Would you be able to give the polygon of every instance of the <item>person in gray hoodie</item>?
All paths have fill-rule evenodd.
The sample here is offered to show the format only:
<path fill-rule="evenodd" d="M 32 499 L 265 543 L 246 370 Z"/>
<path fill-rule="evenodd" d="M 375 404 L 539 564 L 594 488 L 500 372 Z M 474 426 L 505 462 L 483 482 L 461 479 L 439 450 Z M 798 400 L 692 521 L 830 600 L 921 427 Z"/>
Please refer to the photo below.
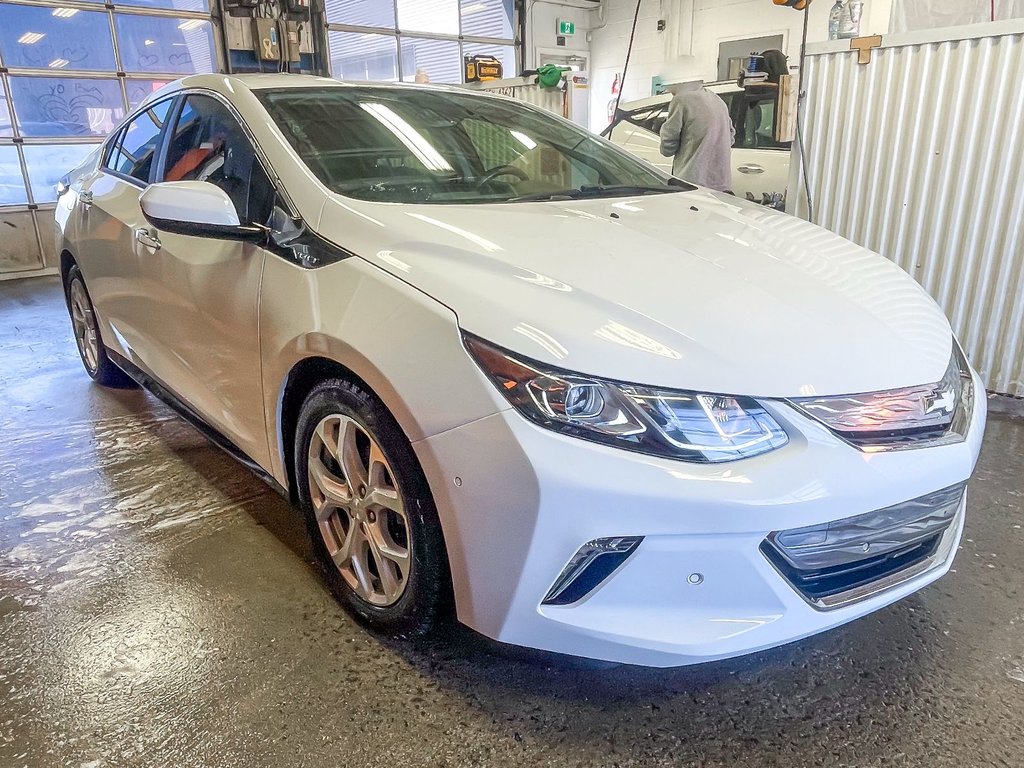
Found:
<path fill-rule="evenodd" d="M 660 152 L 664 157 L 674 157 L 672 171 L 673 175 L 691 183 L 721 191 L 730 191 L 732 187 L 731 174 L 731 150 L 735 136 L 735 130 L 726 104 L 719 96 L 698 85 L 679 90 L 670 103 L 667 117 L 660 131 Z"/>

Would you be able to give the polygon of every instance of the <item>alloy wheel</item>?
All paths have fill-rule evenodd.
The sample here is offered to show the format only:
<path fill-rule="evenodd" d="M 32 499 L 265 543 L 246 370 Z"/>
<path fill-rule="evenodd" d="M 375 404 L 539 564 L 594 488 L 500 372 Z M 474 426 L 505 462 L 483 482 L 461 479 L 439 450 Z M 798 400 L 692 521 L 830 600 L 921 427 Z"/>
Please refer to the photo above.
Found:
<path fill-rule="evenodd" d="M 411 565 L 411 530 L 403 498 L 398 486 L 392 466 L 376 441 L 363 426 L 347 415 L 335 414 L 321 419 L 314 432 L 308 449 L 308 480 L 311 499 L 319 531 L 328 552 L 342 578 L 358 597 L 375 606 L 385 607 L 395 604 L 401 597 L 409 580 Z"/>
<path fill-rule="evenodd" d="M 71 311 L 74 335 L 81 355 L 90 373 L 94 373 L 98 369 L 99 359 L 99 343 L 95 317 L 88 297 L 81 281 L 76 279 L 71 282 L 70 293 Z"/>

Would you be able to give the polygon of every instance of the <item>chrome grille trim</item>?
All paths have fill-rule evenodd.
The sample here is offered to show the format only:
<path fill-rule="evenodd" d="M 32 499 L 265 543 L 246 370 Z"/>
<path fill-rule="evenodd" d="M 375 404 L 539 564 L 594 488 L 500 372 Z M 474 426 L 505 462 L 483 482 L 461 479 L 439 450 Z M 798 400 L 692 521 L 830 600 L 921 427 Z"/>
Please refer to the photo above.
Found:
<path fill-rule="evenodd" d="M 965 439 L 970 425 L 974 402 L 974 389 L 972 371 L 956 342 L 945 376 L 937 383 L 870 393 L 790 399 L 788 403 L 806 416 L 820 423 L 853 447 L 869 452 L 887 451 L 926 447 L 961 442 Z"/>

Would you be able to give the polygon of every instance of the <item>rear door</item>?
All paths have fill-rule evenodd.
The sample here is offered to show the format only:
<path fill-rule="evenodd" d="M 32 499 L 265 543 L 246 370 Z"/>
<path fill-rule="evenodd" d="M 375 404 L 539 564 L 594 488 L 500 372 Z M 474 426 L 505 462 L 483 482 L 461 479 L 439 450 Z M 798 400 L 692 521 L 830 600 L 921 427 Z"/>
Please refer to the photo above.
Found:
<path fill-rule="evenodd" d="M 774 140 L 775 93 L 757 95 L 747 92 L 738 91 L 730 94 L 719 94 L 728 102 L 736 133 L 732 155 L 732 176 L 735 193 L 743 197 L 751 198 L 758 202 L 765 202 L 765 198 L 784 200 L 788 181 L 790 158 L 790 143 L 781 143 Z"/>
<path fill-rule="evenodd" d="M 260 465 L 270 466 L 263 407 L 258 319 L 258 300 L 266 250 L 251 243 L 170 233 L 144 222 L 135 243 L 139 279 L 148 310 L 146 348 L 139 352 L 149 372 L 182 401 Z M 241 223 L 267 223 L 274 203 L 274 187 L 243 125 L 226 103 L 208 93 L 185 94 L 168 132 L 165 153 L 154 181 L 207 181 L 223 189 L 234 202 Z"/>
<path fill-rule="evenodd" d="M 75 257 L 84 276 L 99 319 L 101 335 L 105 346 L 131 359 L 146 335 L 147 308 L 139 285 L 135 253 L 135 230 L 144 224 L 138 198 L 151 179 L 167 119 L 174 101 L 172 97 L 156 103 L 129 120 L 107 145 L 97 170 L 83 180 L 79 197 L 79 213 Z"/>

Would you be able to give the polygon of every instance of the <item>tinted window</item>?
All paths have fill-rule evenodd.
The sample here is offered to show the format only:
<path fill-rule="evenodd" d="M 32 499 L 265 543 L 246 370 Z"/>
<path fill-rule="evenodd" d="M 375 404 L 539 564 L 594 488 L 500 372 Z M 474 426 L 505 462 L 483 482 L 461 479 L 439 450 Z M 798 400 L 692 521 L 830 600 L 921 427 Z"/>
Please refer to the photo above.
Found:
<path fill-rule="evenodd" d="M 571 123 L 512 101 L 456 92 L 372 87 L 347 88 L 331 87 L 257 91 L 257 95 L 298 155 L 327 187 L 338 193 L 362 199 L 395 202 L 470 203 L 504 202 L 518 198 L 577 190 L 582 186 L 646 186 L 672 192 L 662 174 Z M 592 189 L 593 196 L 623 194 Z"/>
<path fill-rule="evenodd" d="M 790 143 L 777 142 L 774 137 L 775 107 L 775 96 L 734 98 L 730 106 L 730 114 L 733 120 L 736 134 L 734 147 L 748 149 L 790 149 Z"/>
<path fill-rule="evenodd" d="M 157 103 L 128 122 L 112 145 L 107 158 L 106 167 L 143 182 L 148 183 L 163 128 L 166 121 L 171 103 L 170 99 Z"/>
<path fill-rule="evenodd" d="M 211 97 L 199 95 L 189 95 L 183 105 L 169 138 L 163 181 L 199 180 L 209 182 L 223 189 L 234 203 L 240 219 L 243 223 L 259 222 L 264 223 L 269 217 L 273 201 L 273 189 L 270 181 L 258 159 L 254 148 L 240 124 L 223 103 Z"/>
<path fill-rule="evenodd" d="M 790 143 L 781 143 L 774 140 L 775 95 L 764 96 L 750 95 L 743 92 L 729 91 L 717 94 L 726 104 L 736 132 L 734 147 L 746 149 L 790 149 Z M 659 134 L 668 112 L 668 102 L 663 105 L 647 106 L 620 113 L 624 119 L 653 133 Z"/>

